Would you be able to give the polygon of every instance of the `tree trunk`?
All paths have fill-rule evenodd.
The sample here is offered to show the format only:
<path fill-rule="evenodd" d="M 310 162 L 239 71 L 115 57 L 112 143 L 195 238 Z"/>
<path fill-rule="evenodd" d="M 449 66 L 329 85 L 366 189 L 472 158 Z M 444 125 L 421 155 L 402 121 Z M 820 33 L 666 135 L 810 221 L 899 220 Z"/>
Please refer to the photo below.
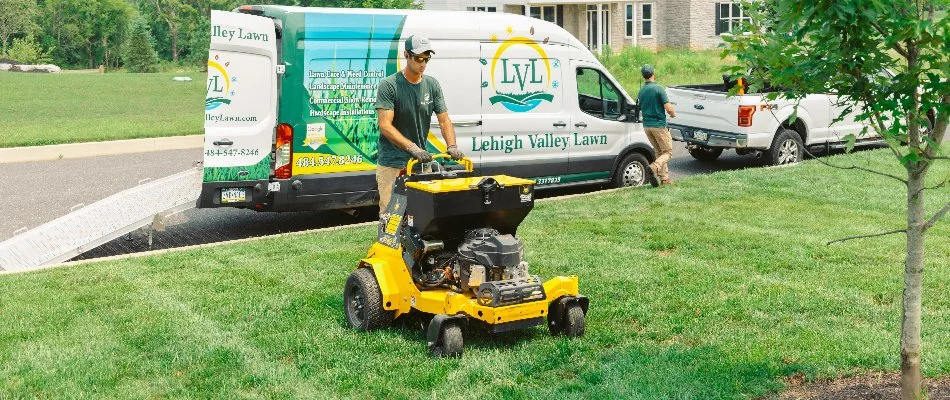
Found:
<path fill-rule="evenodd" d="M 921 344 L 922 286 L 922 275 L 924 264 L 924 250 L 926 227 L 924 208 L 924 175 L 919 167 L 908 169 L 907 228 L 906 241 L 907 245 L 904 278 L 902 334 L 901 332 L 901 400 L 916 400 L 921 398 L 921 377 L 920 366 Z"/>

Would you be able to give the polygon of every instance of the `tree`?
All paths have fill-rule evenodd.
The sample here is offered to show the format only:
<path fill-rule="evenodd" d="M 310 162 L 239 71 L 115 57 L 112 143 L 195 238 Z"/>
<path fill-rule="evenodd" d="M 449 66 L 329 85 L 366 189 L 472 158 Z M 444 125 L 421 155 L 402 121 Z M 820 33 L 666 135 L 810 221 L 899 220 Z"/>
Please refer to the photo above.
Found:
<path fill-rule="evenodd" d="M 148 23 L 144 19 L 140 18 L 133 23 L 125 52 L 124 59 L 126 66 L 130 72 L 157 72 L 158 56 L 154 49 L 154 43 Z"/>
<path fill-rule="evenodd" d="M 35 0 L 2 0 L 0 3 L 0 56 L 7 56 L 7 42 L 16 34 L 30 33 L 35 27 L 33 19 L 36 14 L 36 4 Z"/>
<path fill-rule="evenodd" d="M 836 120 L 856 110 L 856 120 L 867 122 L 887 142 L 893 155 L 907 173 L 905 177 L 853 166 L 847 167 L 893 178 L 906 186 L 907 216 L 903 228 L 864 237 L 903 232 L 906 236 L 901 344 L 901 398 L 914 399 L 921 397 L 920 360 L 921 356 L 922 275 L 925 263 L 925 237 L 928 230 L 950 210 L 949 203 L 927 219 L 925 212 L 925 191 L 945 186 L 946 180 L 926 187 L 926 176 L 935 162 L 948 159 L 942 147 L 950 112 L 950 60 L 950 21 L 945 13 L 938 18 L 935 11 L 947 5 L 947 0 L 767 0 L 743 5 L 753 21 L 743 28 L 751 34 L 729 36 L 724 55 L 736 55 L 740 65 L 730 70 L 734 73 L 749 71 L 752 92 L 761 89 L 766 81 L 779 91 L 768 96 L 799 100 L 809 93 L 825 93 L 833 87 L 842 98 L 843 113 Z M 846 137 L 849 152 L 858 137 L 850 135 Z"/>

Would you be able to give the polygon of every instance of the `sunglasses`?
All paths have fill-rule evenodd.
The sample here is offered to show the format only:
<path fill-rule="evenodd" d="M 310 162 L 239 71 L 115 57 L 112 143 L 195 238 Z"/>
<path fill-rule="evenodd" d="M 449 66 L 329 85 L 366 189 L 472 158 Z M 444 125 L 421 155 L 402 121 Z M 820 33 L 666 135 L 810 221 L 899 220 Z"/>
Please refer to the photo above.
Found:
<path fill-rule="evenodd" d="M 410 52 L 410 57 L 418 63 L 427 63 L 431 60 L 431 56 L 426 57 L 426 56 L 415 54 Z"/>

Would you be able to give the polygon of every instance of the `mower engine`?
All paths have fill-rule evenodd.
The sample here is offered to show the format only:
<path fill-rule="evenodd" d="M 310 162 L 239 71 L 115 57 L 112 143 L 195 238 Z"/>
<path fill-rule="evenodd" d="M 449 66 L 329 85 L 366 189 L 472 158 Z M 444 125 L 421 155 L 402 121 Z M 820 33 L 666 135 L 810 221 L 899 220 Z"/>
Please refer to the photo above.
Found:
<path fill-rule="evenodd" d="M 451 289 L 460 293 L 471 293 L 477 296 L 479 304 L 496 307 L 531 301 L 541 300 L 545 298 L 542 282 L 539 277 L 528 275 L 528 263 L 523 260 L 523 246 L 520 240 L 510 234 L 502 234 L 493 228 L 480 228 L 467 231 L 462 241 L 455 252 L 440 250 L 423 255 L 413 270 L 413 277 L 418 289 L 424 290 L 442 287 Z"/>

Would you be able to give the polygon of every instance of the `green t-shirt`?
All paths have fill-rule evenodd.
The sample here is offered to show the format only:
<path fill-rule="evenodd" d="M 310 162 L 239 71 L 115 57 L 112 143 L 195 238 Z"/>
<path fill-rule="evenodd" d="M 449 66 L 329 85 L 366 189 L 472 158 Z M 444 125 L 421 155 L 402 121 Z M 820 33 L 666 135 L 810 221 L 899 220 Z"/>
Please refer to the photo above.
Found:
<path fill-rule="evenodd" d="M 447 111 L 441 87 L 434 77 L 423 75 L 423 79 L 417 84 L 410 83 L 400 71 L 381 80 L 379 86 L 375 105 L 376 109 L 394 110 L 393 125 L 400 133 L 423 149 L 426 149 L 426 138 L 428 134 L 433 112 L 437 114 Z M 389 167 L 404 168 L 411 157 L 409 153 L 399 148 L 380 134 L 379 139 L 377 164 Z"/>
<path fill-rule="evenodd" d="M 640 107 L 644 127 L 659 128 L 663 128 L 667 127 L 666 115 L 664 106 L 669 100 L 664 87 L 654 82 L 647 82 L 640 90 L 638 94 L 638 103 Z"/>

